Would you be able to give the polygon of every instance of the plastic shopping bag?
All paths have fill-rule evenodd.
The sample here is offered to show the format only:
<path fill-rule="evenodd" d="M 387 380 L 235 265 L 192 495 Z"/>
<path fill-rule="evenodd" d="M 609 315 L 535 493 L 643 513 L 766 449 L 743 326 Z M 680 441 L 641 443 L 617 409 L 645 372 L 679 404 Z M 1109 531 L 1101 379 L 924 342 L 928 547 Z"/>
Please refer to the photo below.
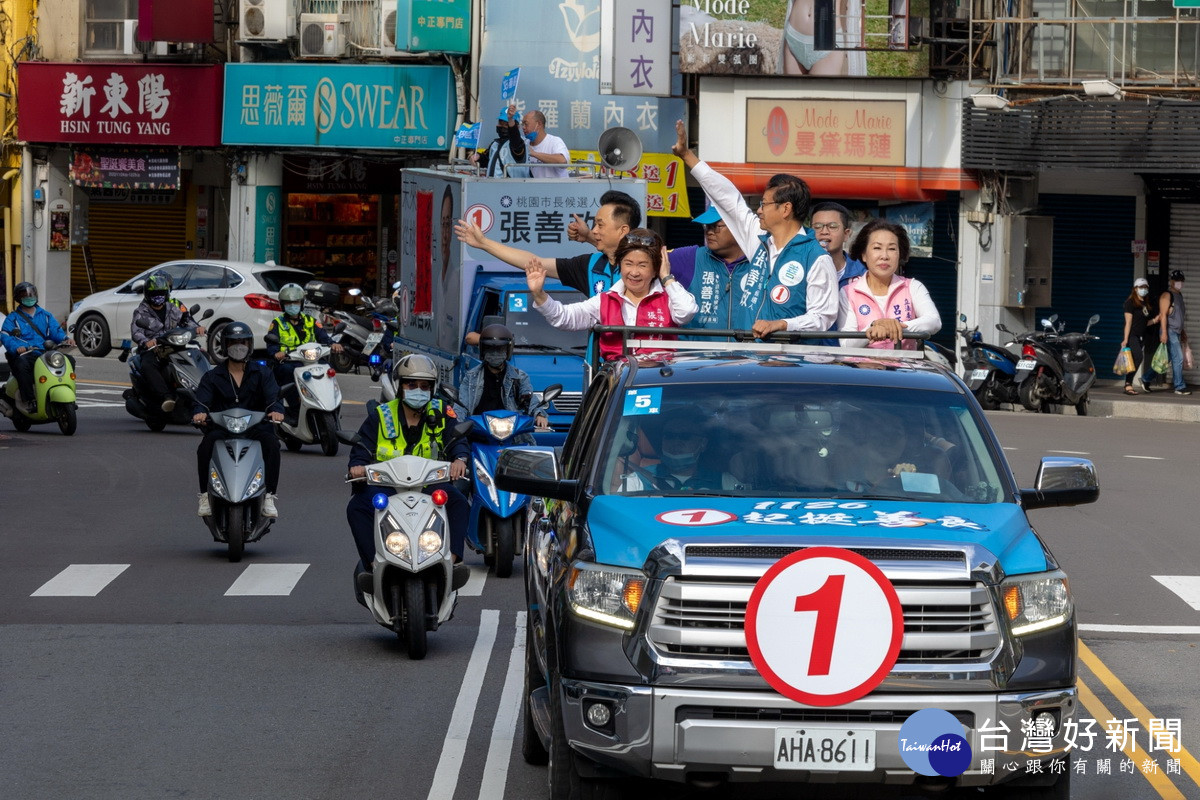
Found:
<path fill-rule="evenodd" d="M 1166 343 L 1160 343 L 1153 356 L 1151 362 L 1151 367 L 1155 372 L 1166 375 L 1171 369 L 1170 360 Z"/>
<path fill-rule="evenodd" d="M 1189 345 L 1184 345 L 1183 350 L 1183 368 L 1189 370 L 1194 369 L 1194 360 L 1192 352 Z"/>
<path fill-rule="evenodd" d="M 1134 365 L 1131 348 L 1125 347 L 1120 350 L 1112 369 L 1116 375 L 1122 376 L 1135 371 L 1136 367 Z"/>

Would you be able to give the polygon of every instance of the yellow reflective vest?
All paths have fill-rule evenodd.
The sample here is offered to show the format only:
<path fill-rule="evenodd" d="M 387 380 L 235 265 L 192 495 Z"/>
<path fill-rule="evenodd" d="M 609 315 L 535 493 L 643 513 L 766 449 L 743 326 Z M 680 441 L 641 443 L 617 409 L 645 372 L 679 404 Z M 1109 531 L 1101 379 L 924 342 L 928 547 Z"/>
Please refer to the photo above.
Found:
<path fill-rule="evenodd" d="M 387 461 L 400 455 L 414 455 L 425 458 L 433 458 L 433 444 L 435 439 L 440 447 L 443 433 L 446 427 L 448 417 L 442 399 L 432 399 L 422 412 L 426 419 L 426 423 L 421 430 L 421 439 L 411 443 L 404 440 L 403 412 L 400 399 L 395 399 L 378 407 L 379 421 L 375 456 L 377 462 Z M 431 415 L 437 420 L 431 429 L 428 419 Z"/>
<path fill-rule="evenodd" d="M 316 341 L 315 331 L 316 321 L 312 316 L 302 314 L 303 326 L 303 334 L 297 331 L 296 327 L 284 316 L 277 317 L 274 321 L 279 341 L 280 348 L 286 351 L 292 350 L 304 343 Z"/>

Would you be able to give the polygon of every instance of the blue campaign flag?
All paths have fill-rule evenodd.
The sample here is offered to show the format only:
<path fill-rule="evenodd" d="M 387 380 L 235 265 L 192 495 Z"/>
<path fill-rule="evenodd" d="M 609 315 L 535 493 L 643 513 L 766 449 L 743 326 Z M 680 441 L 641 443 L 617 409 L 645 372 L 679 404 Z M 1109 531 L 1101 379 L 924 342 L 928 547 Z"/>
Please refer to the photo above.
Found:
<path fill-rule="evenodd" d="M 472 124 L 464 123 L 461 124 L 455 136 L 455 146 L 468 149 L 475 149 L 478 147 L 481 130 L 481 124 L 477 122 Z"/>
<path fill-rule="evenodd" d="M 520 67 L 516 67 L 504 73 L 501 80 L 501 100 L 506 104 L 510 103 L 515 97 L 520 76 Z"/>

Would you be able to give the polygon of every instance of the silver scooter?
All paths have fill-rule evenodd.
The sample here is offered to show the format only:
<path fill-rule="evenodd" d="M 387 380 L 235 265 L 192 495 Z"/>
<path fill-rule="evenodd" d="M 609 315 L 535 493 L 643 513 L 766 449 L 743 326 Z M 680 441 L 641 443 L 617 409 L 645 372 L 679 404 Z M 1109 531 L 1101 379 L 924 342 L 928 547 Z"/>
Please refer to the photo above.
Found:
<path fill-rule="evenodd" d="M 312 341 L 301 345 L 287 354 L 284 361 L 295 366 L 293 373 L 294 384 L 299 397 L 297 419 L 286 418 L 279 426 L 279 437 L 290 452 L 297 452 L 304 444 L 319 444 L 325 456 L 335 456 L 338 451 L 337 433 L 340 427 L 340 414 L 342 395 L 335 369 L 327 364 L 332 351 L 330 347 Z"/>
<path fill-rule="evenodd" d="M 351 480 L 365 480 L 369 485 L 391 487 L 397 490 L 395 495 L 377 494 L 371 499 L 374 507 L 375 559 L 370 573 L 359 568 L 355 575 L 356 593 L 379 624 L 393 631 L 406 646 L 409 657 L 415 660 L 423 658 L 427 651 L 427 634 L 452 618 L 459 590 L 470 575 L 465 565 L 453 565 L 445 493 L 438 489 L 428 495 L 419 491 L 423 486 L 449 481 L 450 466 L 448 462 L 406 455 L 366 466 L 366 477 Z"/>
<path fill-rule="evenodd" d="M 265 463 L 259 441 L 247 438 L 228 438 L 216 442 L 209 467 L 208 491 L 212 514 L 202 518 L 217 542 L 228 543 L 228 559 L 233 562 L 241 561 L 245 544 L 263 538 L 276 519 L 262 516 L 262 505 L 265 492 Z M 208 422 L 236 436 L 262 422 L 267 413 L 232 407 L 226 411 L 208 412 Z"/>

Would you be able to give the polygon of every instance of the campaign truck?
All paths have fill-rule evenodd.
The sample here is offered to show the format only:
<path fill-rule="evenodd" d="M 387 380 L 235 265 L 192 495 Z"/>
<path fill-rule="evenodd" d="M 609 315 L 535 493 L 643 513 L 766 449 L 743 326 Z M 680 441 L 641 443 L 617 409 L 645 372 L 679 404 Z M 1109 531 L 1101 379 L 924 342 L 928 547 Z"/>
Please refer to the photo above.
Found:
<path fill-rule="evenodd" d="M 588 244 L 569 241 L 566 228 L 576 214 L 590 225 L 605 191 L 618 188 L 645 204 L 645 181 L 594 176 L 562 179 L 490 178 L 448 169 L 409 169 L 402 172 L 401 205 L 401 250 L 399 263 L 398 330 L 394 347 L 395 354 L 418 352 L 430 356 L 438 366 L 441 379 L 457 386 L 465 372 L 479 363 L 478 347 L 466 345 L 466 335 L 496 321 L 507 325 L 515 336 L 514 363 L 529 374 L 534 390 L 561 383 L 564 391 L 550 407 L 551 426 L 565 432 L 581 399 L 588 333 L 554 330 L 532 307 L 523 272 L 459 241 L 452 230 L 456 219 L 468 219 L 488 237 L 544 258 L 568 257 L 597 252 Z M 585 300 L 584 295 L 548 280 L 545 289 L 562 302 Z"/>
<path fill-rule="evenodd" d="M 655 342 L 652 353 L 608 362 L 591 382 L 563 447 L 511 448 L 500 457 L 497 486 L 533 496 L 524 550 L 528 616 L 522 710 L 525 760 L 548 765 L 552 799 L 621 797 L 631 777 L 706 786 L 758 782 L 859 784 L 859 797 L 886 783 L 926 792 L 960 789 L 1001 798 L 1069 798 L 1068 755 L 1080 705 L 1076 685 L 1076 616 L 1066 572 L 1027 518 L 1031 509 L 1094 502 L 1100 493 L 1094 466 L 1085 458 L 1043 457 L 1033 487 L 1020 487 L 978 403 L 958 376 L 912 352 L 761 343 Z"/>

